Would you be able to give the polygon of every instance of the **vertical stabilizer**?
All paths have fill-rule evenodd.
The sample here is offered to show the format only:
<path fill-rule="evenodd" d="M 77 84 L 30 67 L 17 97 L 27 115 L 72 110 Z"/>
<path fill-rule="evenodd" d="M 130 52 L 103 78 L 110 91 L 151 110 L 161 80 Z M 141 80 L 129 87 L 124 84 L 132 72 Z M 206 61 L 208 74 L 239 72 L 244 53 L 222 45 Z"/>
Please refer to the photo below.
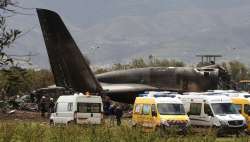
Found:
<path fill-rule="evenodd" d="M 79 49 L 73 39 L 62 20 L 58 14 L 52 11 L 47 10 L 43 9 L 37 9 L 37 12 L 41 27 L 44 39 L 48 54 L 51 67 L 54 77 L 56 85 L 68 88 L 72 88 L 76 91 L 80 91 L 101 92 L 102 88 L 91 70 L 85 57 L 81 53 Z"/>

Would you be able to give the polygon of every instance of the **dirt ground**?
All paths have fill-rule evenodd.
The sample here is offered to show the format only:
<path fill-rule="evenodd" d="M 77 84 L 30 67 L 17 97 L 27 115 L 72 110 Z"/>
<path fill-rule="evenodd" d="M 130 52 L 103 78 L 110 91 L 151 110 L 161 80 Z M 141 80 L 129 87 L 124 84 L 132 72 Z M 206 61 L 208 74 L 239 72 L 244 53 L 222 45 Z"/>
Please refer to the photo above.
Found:
<path fill-rule="evenodd" d="M 14 111 L 7 113 L 0 113 L 0 120 L 14 120 L 29 121 L 33 121 L 46 122 L 50 121 L 47 119 L 50 117 L 44 118 L 41 117 L 41 113 L 39 112 L 22 111 L 18 110 L 14 110 Z"/>

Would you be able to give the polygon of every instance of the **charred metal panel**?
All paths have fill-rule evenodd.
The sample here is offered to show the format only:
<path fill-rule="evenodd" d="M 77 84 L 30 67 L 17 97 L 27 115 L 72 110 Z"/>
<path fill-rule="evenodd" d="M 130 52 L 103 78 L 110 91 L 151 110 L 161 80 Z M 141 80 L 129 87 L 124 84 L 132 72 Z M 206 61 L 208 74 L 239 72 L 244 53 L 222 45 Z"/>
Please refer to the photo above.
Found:
<path fill-rule="evenodd" d="M 133 69 L 118 71 L 114 71 L 101 74 L 97 75 L 97 78 L 100 82 L 109 83 L 117 84 L 122 83 L 126 83 L 143 84 L 149 84 L 151 78 L 150 73 L 151 68 L 136 68 L 138 69 Z"/>
<path fill-rule="evenodd" d="M 50 62 L 51 67 L 55 80 L 56 85 L 68 88 L 72 88 L 73 90 L 83 92 L 83 91 L 98 92 L 103 91 L 100 85 L 97 81 L 88 64 L 87 61 L 80 51 L 69 32 L 61 19 L 58 14 L 52 11 L 41 9 L 37 9 L 38 16 L 43 34 L 44 39 L 46 46 Z"/>
<path fill-rule="evenodd" d="M 213 68 L 204 70 L 204 69 L 199 68 L 187 67 L 168 67 L 170 68 L 164 67 L 166 68 L 160 67 L 152 67 L 148 68 L 132 69 L 121 71 L 115 71 L 97 75 L 98 80 L 105 83 L 120 84 L 124 83 L 143 84 L 151 86 L 157 88 L 161 90 L 176 90 L 184 92 L 185 91 L 204 91 L 212 89 L 217 89 L 218 79 L 218 70 Z"/>

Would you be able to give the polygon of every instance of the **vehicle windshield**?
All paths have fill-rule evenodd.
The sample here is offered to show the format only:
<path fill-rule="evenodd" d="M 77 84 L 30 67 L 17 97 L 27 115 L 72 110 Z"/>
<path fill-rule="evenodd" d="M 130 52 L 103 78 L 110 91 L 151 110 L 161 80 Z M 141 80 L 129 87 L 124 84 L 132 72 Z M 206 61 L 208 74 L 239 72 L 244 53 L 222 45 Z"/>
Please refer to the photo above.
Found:
<path fill-rule="evenodd" d="M 250 95 L 244 95 L 245 98 L 250 98 Z"/>
<path fill-rule="evenodd" d="M 176 104 L 164 103 L 161 103 L 157 104 L 157 106 L 158 110 L 161 115 L 184 115 L 185 113 L 184 109 L 183 104 Z"/>
<path fill-rule="evenodd" d="M 239 113 L 235 108 L 233 104 L 229 103 L 212 103 L 211 106 L 212 104 L 212 108 L 215 114 L 219 115 L 224 114 L 239 114 Z"/>

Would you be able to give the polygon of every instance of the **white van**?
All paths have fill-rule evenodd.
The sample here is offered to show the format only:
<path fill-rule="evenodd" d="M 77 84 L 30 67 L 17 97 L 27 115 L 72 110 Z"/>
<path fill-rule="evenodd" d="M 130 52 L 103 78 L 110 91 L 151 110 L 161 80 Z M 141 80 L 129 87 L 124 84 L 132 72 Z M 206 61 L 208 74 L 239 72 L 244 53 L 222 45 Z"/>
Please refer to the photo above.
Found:
<path fill-rule="evenodd" d="M 184 105 L 184 107 L 190 119 L 191 125 L 196 126 L 201 126 L 214 127 L 218 128 L 219 132 L 240 132 L 246 128 L 246 121 L 244 117 L 237 111 L 232 103 L 231 99 L 229 97 L 222 95 L 195 95 L 189 94 L 191 95 L 179 95 L 178 98 L 180 98 Z"/>
<path fill-rule="evenodd" d="M 101 124 L 103 117 L 102 113 L 103 111 L 103 107 L 102 100 L 100 96 L 84 95 L 81 93 L 79 94 L 70 95 L 64 96 L 60 96 L 57 101 L 55 105 L 55 112 L 51 114 L 50 119 L 50 123 L 53 124 L 61 123 L 66 124 L 72 123 L 81 124 Z"/>
<path fill-rule="evenodd" d="M 250 100 L 250 94 L 247 92 L 241 92 L 234 90 L 210 90 L 205 93 L 210 94 L 221 94 L 231 97 L 237 97 L 246 98 Z"/>

